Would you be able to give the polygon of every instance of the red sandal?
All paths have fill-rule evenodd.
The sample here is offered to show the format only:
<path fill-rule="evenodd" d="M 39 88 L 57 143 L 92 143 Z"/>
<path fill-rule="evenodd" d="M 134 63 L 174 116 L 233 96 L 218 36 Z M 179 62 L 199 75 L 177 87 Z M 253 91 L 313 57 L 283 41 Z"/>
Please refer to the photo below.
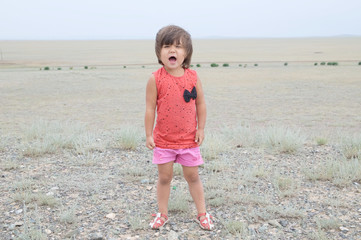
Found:
<path fill-rule="evenodd" d="M 164 226 L 168 221 L 168 217 L 165 214 L 159 213 L 155 214 L 152 214 L 153 217 L 155 217 L 151 222 L 150 224 L 149 224 L 152 229 L 159 229 L 159 228 Z M 166 220 L 163 220 L 164 219 Z"/>
<path fill-rule="evenodd" d="M 201 228 L 205 230 L 209 230 L 210 231 L 214 229 L 213 217 L 208 213 L 201 213 L 197 215 L 196 222 L 198 222 Z M 204 216 L 206 217 L 202 220 L 200 220 L 202 216 Z"/>

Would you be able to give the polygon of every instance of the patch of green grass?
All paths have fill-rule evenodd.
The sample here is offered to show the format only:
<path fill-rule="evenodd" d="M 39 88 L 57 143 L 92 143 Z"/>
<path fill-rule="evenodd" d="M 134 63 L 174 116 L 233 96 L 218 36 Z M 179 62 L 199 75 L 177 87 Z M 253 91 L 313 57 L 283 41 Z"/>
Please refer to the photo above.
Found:
<path fill-rule="evenodd" d="M 321 62 L 320 65 L 324 66 L 325 64 L 326 66 L 326 62 Z"/>
<path fill-rule="evenodd" d="M 219 154 L 226 151 L 229 147 L 222 135 L 220 134 L 210 133 L 212 134 L 207 135 L 207 136 L 204 141 L 201 148 L 202 156 L 206 159 L 210 160 L 215 159 L 219 156 Z"/>
<path fill-rule="evenodd" d="M 211 63 L 211 65 L 209 66 L 214 67 L 218 67 L 219 65 L 215 63 Z"/>
<path fill-rule="evenodd" d="M 242 67 L 242 64 L 237 65 L 240 67 Z"/>
<path fill-rule="evenodd" d="M 189 202 L 188 204 L 189 198 L 187 193 L 187 195 L 181 190 L 183 189 L 175 189 L 177 190 L 172 190 L 169 202 L 168 208 L 170 212 L 187 212 L 189 209 Z"/>
<path fill-rule="evenodd" d="M 299 150 L 303 145 L 305 141 L 305 137 L 301 133 L 300 129 L 292 129 L 288 127 L 276 126 L 270 126 L 261 132 L 262 137 L 262 141 L 264 145 L 273 149 L 281 153 L 293 153 Z"/>
<path fill-rule="evenodd" d="M 327 65 L 330 66 L 337 66 L 338 64 L 338 62 L 328 62 Z"/>
<path fill-rule="evenodd" d="M 329 240 L 329 239 L 324 231 L 320 230 L 319 230 L 315 232 L 314 232 L 311 234 L 309 234 L 309 239 L 314 240 Z"/>
<path fill-rule="evenodd" d="M 62 70 L 62 68 L 60 67 L 58 67 L 57 70 Z"/>
<path fill-rule="evenodd" d="M 44 70 L 50 70 L 50 67 L 46 66 L 45 68 L 44 66 Z"/>
<path fill-rule="evenodd" d="M 77 218 L 75 213 L 75 209 L 74 207 L 66 210 L 63 209 L 59 217 L 61 223 L 69 224 L 73 224 L 77 222 Z"/>
<path fill-rule="evenodd" d="M 340 220 L 335 218 L 324 219 L 320 218 L 321 219 L 317 219 L 316 222 L 319 229 L 331 230 L 330 229 L 338 230 L 339 228 L 342 224 Z"/>
<path fill-rule="evenodd" d="M 85 130 L 85 125 L 68 121 L 69 122 L 48 121 L 40 120 L 34 122 L 29 128 L 24 130 L 23 148 L 22 155 L 28 157 L 38 157 L 47 154 L 53 154 L 62 150 L 72 150 L 78 153 L 98 149 L 99 142 L 98 144 L 96 135 Z"/>
<path fill-rule="evenodd" d="M 341 187 L 350 185 L 353 182 L 361 182 L 361 160 L 356 158 L 347 160 L 348 159 L 342 159 L 328 158 L 325 163 L 323 163 L 319 166 L 312 169 L 304 169 L 304 173 L 309 180 L 314 181 L 318 180 L 321 181 L 330 181 L 337 186 Z"/>
<path fill-rule="evenodd" d="M 321 137 L 317 137 L 319 138 L 316 138 L 316 142 L 318 146 L 322 146 L 327 144 L 327 142 L 328 142 L 326 138 Z"/>
<path fill-rule="evenodd" d="M 173 167 L 173 172 L 174 176 L 182 176 L 183 174 L 183 170 L 181 164 L 174 164 Z"/>
<path fill-rule="evenodd" d="M 0 169 L 4 171 L 9 171 L 18 169 L 20 167 L 20 163 L 19 165 L 18 161 L 14 160 L 5 160 L 5 161 L 1 163 Z"/>
<path fill-rule="evenodd" d="M 127 218 L 130 225 L 130 228 L 134 231 L 142 230 L 148 227 L 146 221 L 145 223 L 144 217 L 139 214 L 129 214 Z"/>
<path fill-rule="evenodd" d="M 343 155 L 348 159 L 356 158 L 361 159 L 361 135 L 352 135 L 354 136 L 349 136 L 342 139 L 342 142 L 341 147 Z"/>
<path fill-rule="evenodd" d="M 291 178 L 286 176 L 282 176 L 278 174 L 275 174 L 277 175 L 273 177 L 273 184 L 280 197 L 287 197 L 294 196 L 297 190 L 297 186 L 294 180 L 294 179 Z"/>
<path fill-rule="evenodd" d="M 221 66 L 225 67 L 229 67 L 229 64 L 227 63 L 225 63 Z"/>
<path fill-rule="evenodd" d="M 231 219 L 229 220 L 223 220 L 221 221 L 226 230 L 230 233 L 234 235 L 237 235 L 244 236 L 248 234 L 247 225 L 246 223 L 242 221 L 239 221 Z"/>
<path fill-rule="evenodd" d="M 137 127 L 129 125 L 123 125 L 120 130 L 116 132 L 115 137 L 114 143 L 115 145 L 113 146 L 126 150 L 135 150 L 139 144 L 141 140 L 141 135 L 140 131 Z"/>

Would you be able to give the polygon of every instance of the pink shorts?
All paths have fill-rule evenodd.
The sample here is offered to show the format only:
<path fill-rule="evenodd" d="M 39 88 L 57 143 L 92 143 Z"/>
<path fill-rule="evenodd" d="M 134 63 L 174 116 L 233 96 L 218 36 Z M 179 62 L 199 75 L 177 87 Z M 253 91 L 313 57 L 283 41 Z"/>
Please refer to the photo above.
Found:
<path fill-rule="evenodd" d="M 152 163 L 155 164 L 162 164 L 174 161 L 176 163 L 178 163 L 184 166 L 188 166 L 189 167 L 202 165 L 204 163 L 200 153 L 200 149 L 199 147 L 183 149 L 166 149 L 155 147 L 153 150 L 153 159 Z"/>

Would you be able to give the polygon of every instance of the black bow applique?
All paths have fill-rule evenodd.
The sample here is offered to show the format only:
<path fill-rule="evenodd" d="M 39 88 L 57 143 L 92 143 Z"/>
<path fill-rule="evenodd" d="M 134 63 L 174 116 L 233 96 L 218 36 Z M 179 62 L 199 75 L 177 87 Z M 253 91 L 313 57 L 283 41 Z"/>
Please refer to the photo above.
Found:
<path fill-rule="evenodd" d="M 187 90 L 185 90 L 183 96 L 185 101 L 188 102 L 189 102 L 191 98 L 195 100 L 197 98 L 197 94 L 196 89 L 194 86 L 191 92 L 190 92 Z"/>

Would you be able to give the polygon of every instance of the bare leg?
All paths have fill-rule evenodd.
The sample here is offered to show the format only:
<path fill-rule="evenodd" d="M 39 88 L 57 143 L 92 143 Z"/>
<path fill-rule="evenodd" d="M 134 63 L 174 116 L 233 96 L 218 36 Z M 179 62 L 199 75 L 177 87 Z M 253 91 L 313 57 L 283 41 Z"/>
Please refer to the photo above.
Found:
<path fill-rule="evenodd" d="M 174 162 L 169 162 L 167 163 L 158 165 L 158 175 L 157 190 L 158 210 L 161 213 L 168 215 L 168 203 L 170 192 L 170 184 L 172 180 L 173 174 L 173 166 Z"/>
<path fill-rule="evenodd" d="M 186 180 L 189 186 L 189 190 L 197 209 L 198 213 L 205 213 L 206 211 L 204 194 L 203 185 L 200 179 L 198 172 L 198 167 L 189 167 L 183 166 L 183 173 Z"/>

